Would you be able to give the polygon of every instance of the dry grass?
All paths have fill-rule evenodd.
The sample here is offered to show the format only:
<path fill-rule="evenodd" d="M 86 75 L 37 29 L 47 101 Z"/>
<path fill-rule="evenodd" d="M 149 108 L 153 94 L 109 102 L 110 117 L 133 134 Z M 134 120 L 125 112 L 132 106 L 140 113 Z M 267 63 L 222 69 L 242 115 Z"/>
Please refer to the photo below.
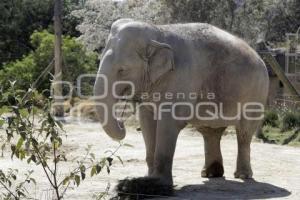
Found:
<path fill-rule="evenodd" d="M 64 106 L 66 114 L 73 117 L 78 117 L 90 120 L 95 122 L 99 121 L 98 116 L 97 118 L 96 110 L 94 104 L 95 103 L 91 100 L 84 100 L 77 98 L 75 98 L 72 100 L 65 101 Z M 124 117 L 125 125 L 130 127 L 137 128 L 139 127 L 139 123 L 137 118 L 136 115 L 127 115 L 125 116 Z"/>

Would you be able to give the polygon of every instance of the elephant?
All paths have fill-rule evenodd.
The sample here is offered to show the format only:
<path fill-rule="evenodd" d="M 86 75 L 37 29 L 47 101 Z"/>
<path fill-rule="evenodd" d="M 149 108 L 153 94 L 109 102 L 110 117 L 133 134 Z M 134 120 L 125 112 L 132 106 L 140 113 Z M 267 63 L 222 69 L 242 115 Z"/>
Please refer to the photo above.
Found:
<path fill-rule="evenodd" d="M 260 125 L 263 117 L 263 109 L 267 100 L 269 81 L 268 73 L 265 64 L 258 54 L 243 40 L 221 29 L 206 23 L 196 23 L 157 25 L 126 18 L 117 20 L 112 25 L 105 49 L 104 48 L 94 87 L 94 92 L 97 114 L 105 132 L 112 138 L 116 140 L 122 140 L 126 134 L 124 123 L 115 118 L 111 108 L 118 102 L 123 99 L 118 97 L 128 96 L 128 101 L 138 102 L 140 125 L 146 149 L 146 162 L 149 170 L 146 178 L 135 179 L 136 183 L 141 184 L 148 180 L 155 180 L 156 185 L 173 186 L 172 170 L 173 160 L 177 139 L 180 131 L 189 124 L 202 134 L 204 139 L 205 163 L 200 176 L 209 178 L 222 177 L 224 173 L 220 142 L 222 135 L 228 126 L 235 126 L 238 146 L 236 169 L 233 177 L 243 179 L 252 178 L 252 171 L 250 163 L 250 146 L 252 137 Z M 129 81 L 134 86 L 134 90 L 126 84 L 118 84 L 119 88 L 113 86 L 116 81 Z M 105 86 L 108 91 L 106 96 L 102 98 L 96 98 L 104 94 Z M 153 94 L 161 94 L 160 98 L 155 100 Z M 106 105 L 106 109 L 98 104 Z M 145 99 L 145 94 L 149 95 Z M 103 77 L 107 77 L 106 81 Z"/>

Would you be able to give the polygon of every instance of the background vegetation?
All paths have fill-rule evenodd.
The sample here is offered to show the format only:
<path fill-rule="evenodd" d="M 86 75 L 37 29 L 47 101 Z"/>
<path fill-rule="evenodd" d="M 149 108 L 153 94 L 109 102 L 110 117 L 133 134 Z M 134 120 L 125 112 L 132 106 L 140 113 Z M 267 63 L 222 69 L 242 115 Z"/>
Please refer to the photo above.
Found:
<path fill-rule="evenodd" d="M 122 17 L 130 17 L 157 24 L 171 23 L 200 22 L 210 23 L 231 32 L 248 41 L 253 45 L 259 39 L 265 39 L 271 42 L 283 42 L 285 39 L 285 33 L 290 32 L 295 32 L 300 25 L 300 1 L 298 0 L 222 0 L 155 0 L 148 1 L 138 0 L 130 0 L 119 2 L 108 0 L 94 1 L 96 0 L 87 0 L 85 6 L 81 9 L 72 12 L 73 15 L 81 19 L 78 29 L 81 33 L 80 39 L 91 49 L 100 51 L 104 46 L 111 23 L 115 20 Z"/>
<path fill-rule="evenodd" d="M 53 32 L 52 23 L 53 25 L 53 0 L 2 0 L 0 3 L 0 51 L 0 70 L 3 64 L 21 58 L 34 49 L 30 41 L 31 34 L 35 31 L 40 31 L 47 28 L 51 32 Z M 64 0 L 63 21 L 63 33 L 74 37 L 79 36 L 79 32 L 75 29 L 78 22 L 70 13 L 75 9 L 77 9 L 83 6 L 84 2 L 83 0 Z"/>
<path fill-rule="evenodd" d="M 0 78 L 2 87 L 5 89 L 9 87 L 9 80 L 16 80 L 15 86 L 20 89 L 24 89 L 29 88 L 32 83 L 36 80 L 48 65 L 52 62 L 54 55 L 54 35 L 45 30 L 39 32 L 35 31 L 30 38 L 30 44 L 34 50 L 30 51 L 27 55 L 15 61 L 12 61 L 4 65 L 4 68 L 0 72 Z M 81 43 L 77 42 L 75 38 L 70 36 L 64 36 L 62 50 L 63 48 L 63 80 L 75 83 L 77 77 L 82 74 L 94 72 L 96 69 L 97 58 L 97 54 L 92 52 L 87 52 Z M 44 79 L 47 80 L 41 83 L 37 88 L 41 90 L 50 88 L 50 81 L 51 77 L 50 74 Z"/>
<path fill-rule="evenodd" d="M 285 145 L 289 144 L 295 146 L 300 146 L 300 112 L 299 108 L 294 110 L 288 109 L 281 109 L 277 107 L 277 108 L 270 109 L 265 113 L 265 117 L 262 130 L 261 132 L 257 134 L 257 137 L 263 140 L 264 142 L 269 143 Z"/>
<path fill-rule="evenodd" d="M 156 24 L 193 22 L 204 22 L 214 24 L 243 38 L 253 45 L 259 39 L 265 39 L 271 42 L 280 44 L 285 41 L 285 32 L 295 32 L 300 25 L 300 0 L 212 0 L 208 1 L 204 0 L 125 0 L 121 1 L 111 0 L 64 0 L 63 19 L 64 49 L 64 71 L 72 70 L 73 74 L 69 74 L 62 79 L 73 82 L 79 73 L 86 72 L 95 72 L 98 64 L 96 54 L 86 51 L 94 51 L 99 55 L 104 47 L 112 22 L 120 18 L 128 17 Z M 28 87 L 47 66 L 52 59 L 53 39 L 53 0 L 47 0 L 2 0 L 0 4 L 0 77 L 1 87 L 7 87 L 7 81 L 14 77 L 19 80 L 16 86 L 24 89 Z M 47 77 L 38 89 L 49 89 L 49 80 Z"/>

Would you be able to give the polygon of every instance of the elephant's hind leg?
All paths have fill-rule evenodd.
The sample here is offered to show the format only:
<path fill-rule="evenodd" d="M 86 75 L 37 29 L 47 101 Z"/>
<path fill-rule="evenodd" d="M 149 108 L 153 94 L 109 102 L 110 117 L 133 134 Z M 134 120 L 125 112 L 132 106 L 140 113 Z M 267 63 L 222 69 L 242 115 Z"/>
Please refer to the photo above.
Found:
<path fill-rule="evenodd" d="M 252 137 L 256 131 L 260 124 L 260 122 L 255 121 L 251 120 L 253 121 L 242 120 L 239 126 L 236 127 L 237 138 L 238 144 L 238 150 L 237 163 L 236 170 L 234 174 L 235 178 L 239 178 L 243 179 L 252 178 L 253 173 L 252 172 L 250 161 L 250 146 L 252 138 Z"/>
<path fill-rule="evenodd" d="M 204 140 L 205 160 L 205 164 L 202 170 L 201 175 L 202 177 L 206 177 L 210 178 L 215 177 L 222 177 L 224 173 L 223 163 L 221 151 L 220 147 L 220 143 L 221 137 L 226 127 L 219 128 L 213 129 L 215 128 L 210 128 L 204 127 L 206 128 L 198 128 L 198 130 L 202 133 Z"/>

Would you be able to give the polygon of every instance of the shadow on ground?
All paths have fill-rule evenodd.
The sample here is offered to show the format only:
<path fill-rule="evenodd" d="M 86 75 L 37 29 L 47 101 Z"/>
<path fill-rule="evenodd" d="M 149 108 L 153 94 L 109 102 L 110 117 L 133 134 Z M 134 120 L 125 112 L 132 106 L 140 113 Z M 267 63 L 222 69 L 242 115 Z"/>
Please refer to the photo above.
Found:
<path fill-rule="evenodd" d="M 234 181 L 230 180 L 226 180 L 225 178 L 215 178 L 213 179 L 209 179 L 202 184 L 196 185 L 188 185 L 176 190 L 175 192 L 175 196 L 180 199 L 198 200 L 199 199 L 203 200 L 206 199 L 260 199 L 277 198 L 289 196 L 291 193 L 285 189 L 268 183 L 258 182 L 252 179 L 246 180 L 243 182 Z"/>
<path fill-rule="evenodd" d="M 258 182 L 252 179 L 248 179 L 242 182 L 240 181 L 227 180 L 224 178 L 220 178 L 208 179 L 201 184 L 197 185 L 188 185 L 181 188 L 175 188 L 175 190 L 171 192 L 169 187 L 163 187 L 159 184 L 159 180 L 146 178 L 138 178 L 134 179 L 127 179 L 120 181 L 118 187 L 117 186 L 118 195 L 110 200 L 138 200 L 142 199 L 169 200 L 197 200 L 226 199 L 246 199 L 244 200 L 257 199 L 282 198 L 290 195 L 292 193 L 285 189 L 271 184 L 267 183 Z M 172 192 L 174 195 L 170 196 Z"/>

